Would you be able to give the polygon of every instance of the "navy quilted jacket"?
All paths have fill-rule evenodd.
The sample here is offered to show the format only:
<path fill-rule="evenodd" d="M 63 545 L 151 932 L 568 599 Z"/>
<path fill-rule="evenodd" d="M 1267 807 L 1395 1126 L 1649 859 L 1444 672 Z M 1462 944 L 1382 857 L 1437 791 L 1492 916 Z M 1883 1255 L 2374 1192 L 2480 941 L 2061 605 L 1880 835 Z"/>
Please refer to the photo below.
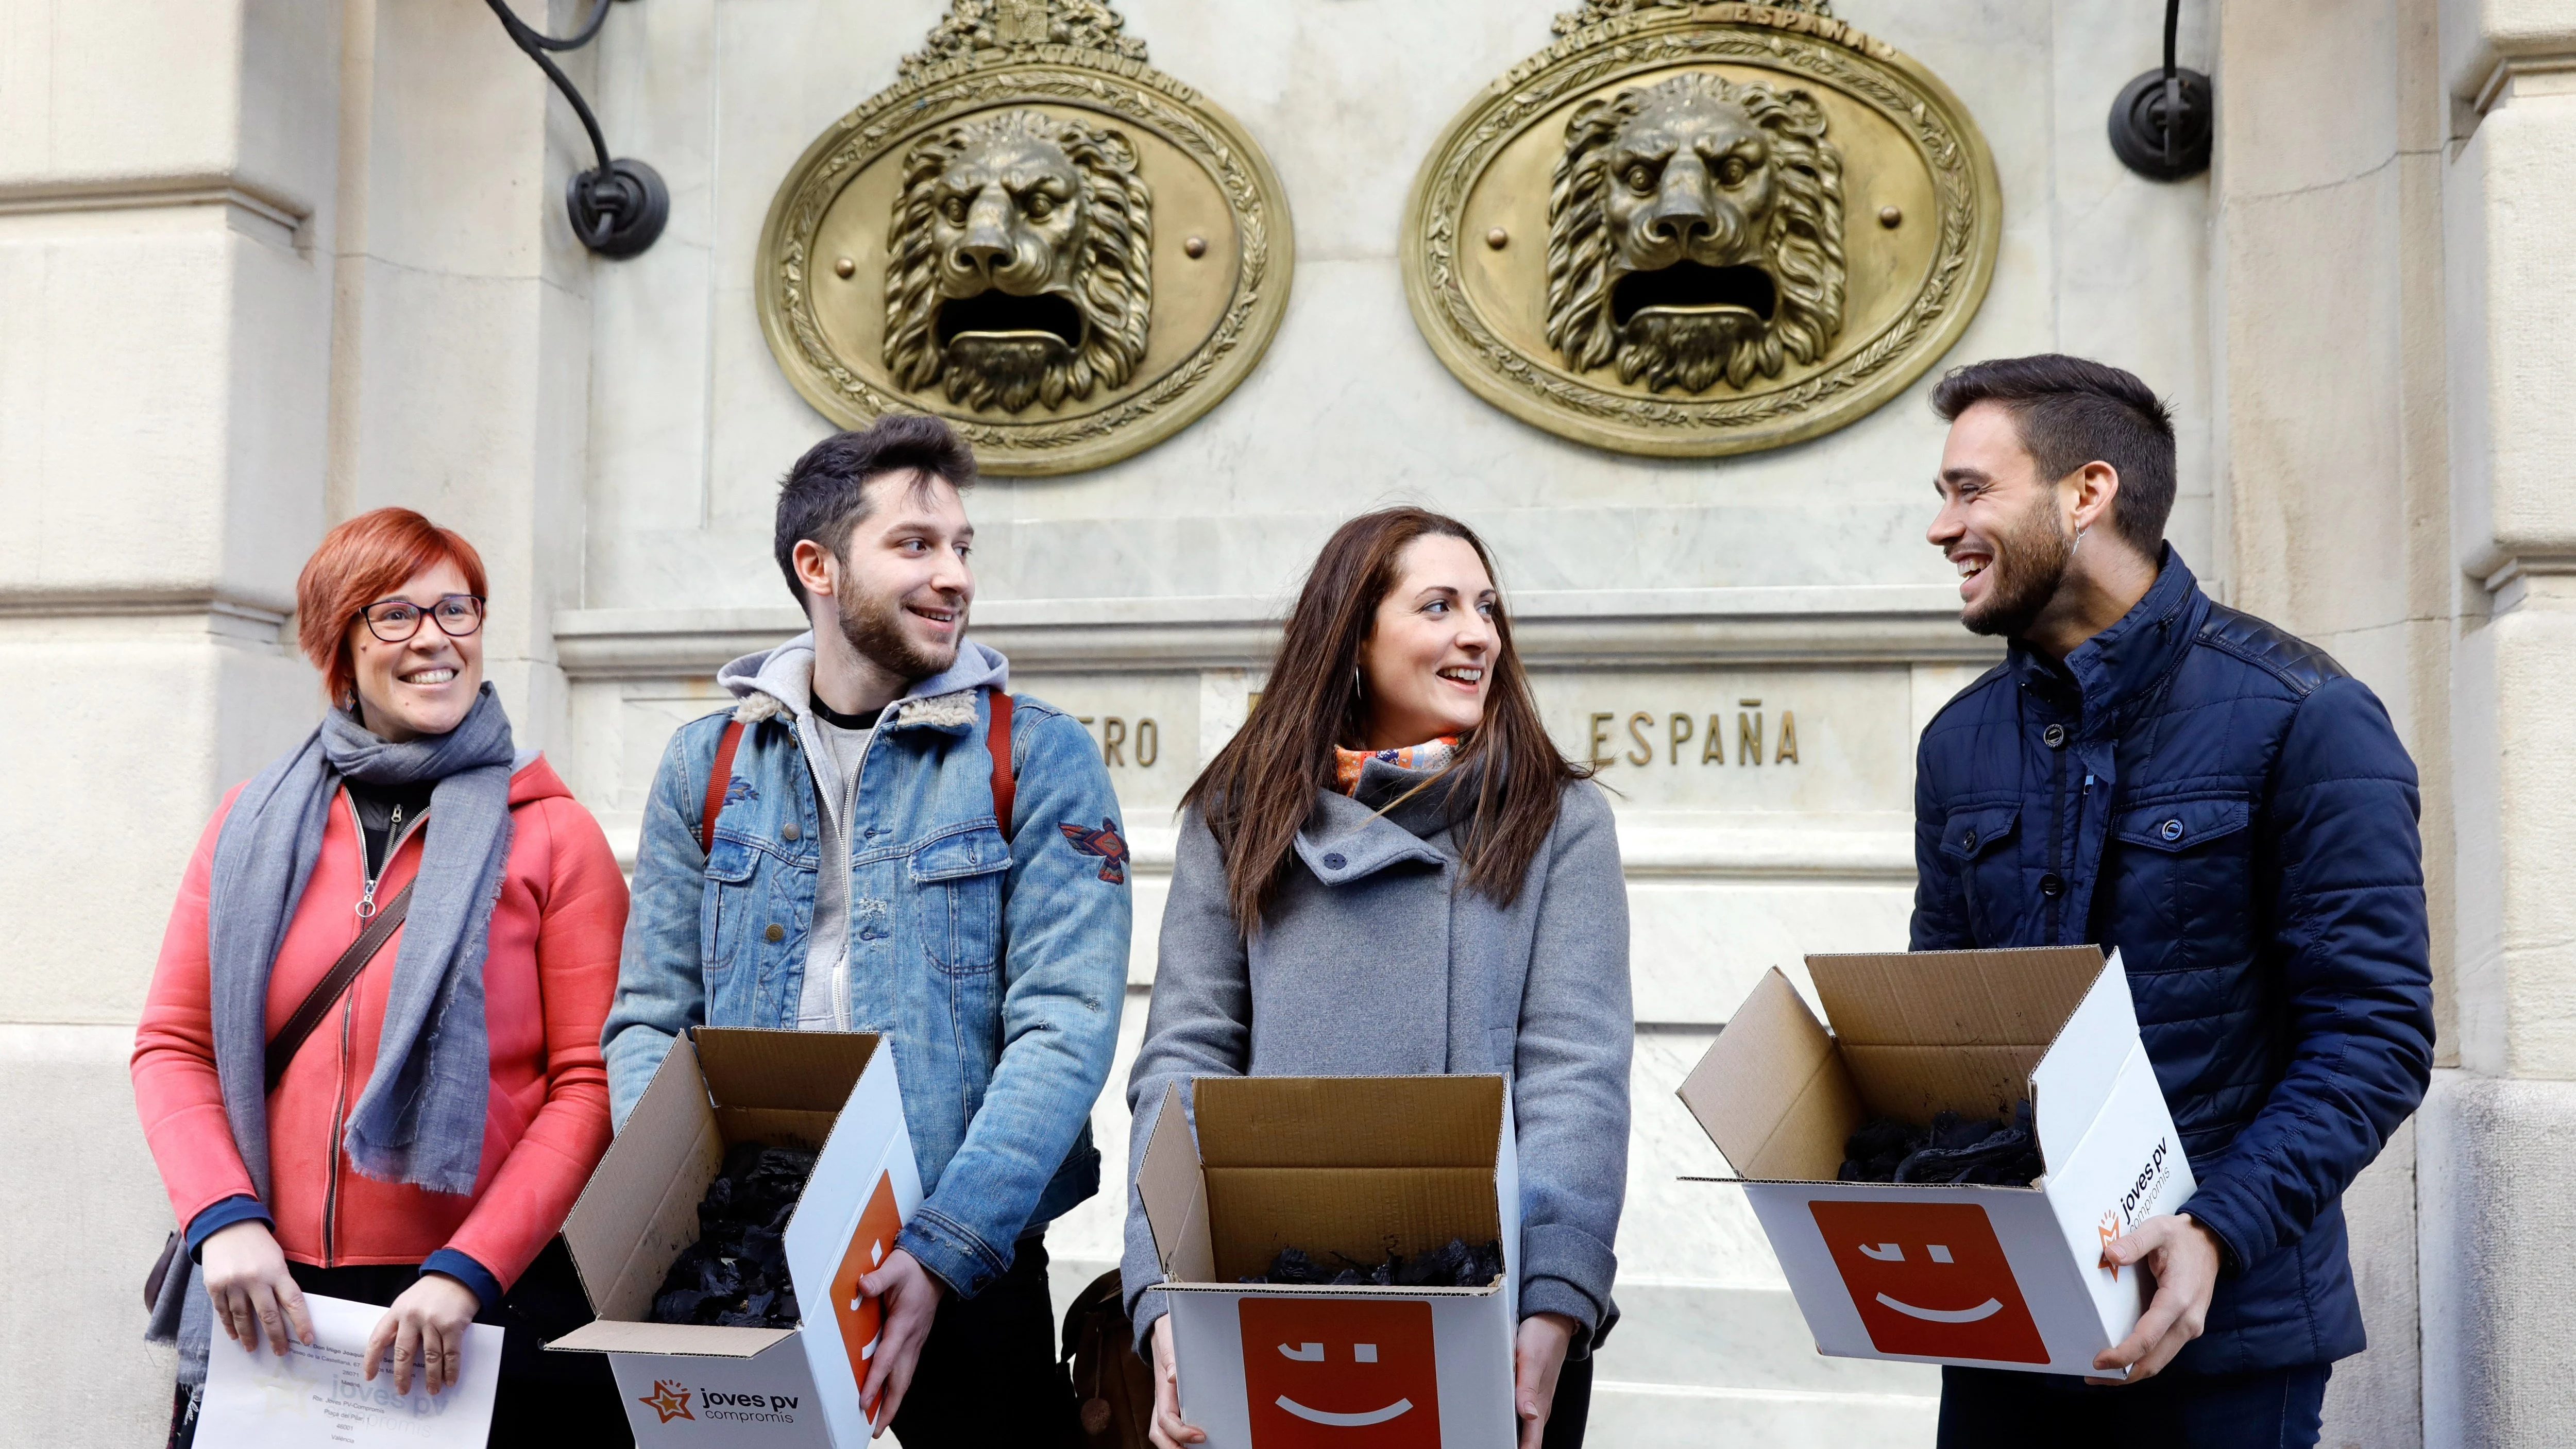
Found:
<path fill-rule="evenodd" d="M 2222 1240 L 2227 1262 L 2202 1336 L 2174 1364 L 2176 1371 L 2221 1373 L 2335 1361 L 2365 1347 L 2339 1195 L 2423 1097 L 2433 1057 L 2430 976 L 2414 768 L 2377 697 L 2318 649 L 2207 597 L 2169 547 L 2154 587 L 2124 618 L 2055 663 L 2020 646 L 1936 715 L 1919 743 L 1915 845 L 1919 876 L 1910 940 L 1915 950 L 2091 943 L 2121 950 L 2149 1052 L 2200 1186 L 2184 1209 Z"/>

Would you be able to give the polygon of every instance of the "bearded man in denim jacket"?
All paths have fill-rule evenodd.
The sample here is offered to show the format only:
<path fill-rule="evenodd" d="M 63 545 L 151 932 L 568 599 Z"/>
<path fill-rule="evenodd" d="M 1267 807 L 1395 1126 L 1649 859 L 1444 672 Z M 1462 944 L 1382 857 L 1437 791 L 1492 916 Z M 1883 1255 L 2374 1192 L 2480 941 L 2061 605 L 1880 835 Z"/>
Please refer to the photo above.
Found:
<path fill-rule="evenodd" d="M 621 1127 L 678 1034 L 695 1025 L 883 1032 L 891 1045 L 925 1197 L 865 1290 L 884 1296 L 886 1327 L 861 1395 L 906 1443 L 1071 1445 L 1081 1436 L 1070 1388 L 1056 1363 L 1042 1229 L 1099 1188 L 1088 1117 L 1115 1052 L 1132 919 L 1118 806 L 1099 752 L 1082 724 L 1036 699 L 1009 695 L 1007 772 L 992 757 L 994 702 L 1008 686 L 1004 657 L 963 637 L 974 586 L 961 492 L 976 476 L 971 452 L 937 419 L 899 415 L 815 445 L 784 480 L 777 514 L 775 557 L 814 627 L 778 648 L 733 661 L 718 678 L 740 703 L 681 728 L 665 753 L 645 813 L 617 997 L 603 1033 L 615 1120 Z M 743 724 L 708 849 L 700 846 L 711 775 L 729 719 Z"/>
<path fill-rule="evenodd" d="M 1961 570 L 1964 625 L 2010 641 L 2008 657 L 1933 717 L 1918 749 L 1914 949 L 2094 944 L 2121 951 L 2142 1034 L 2198 1185 L 2178 1212 L 2149 1219 L 2105 1249 L 2111 1263 L 2147 1265 L 2156 1293 L 2131 1337 L 2096 1357 L 2094 1380 L 1958 1367 L 1944 1369 L 1941 1445 L 2068 1444 L 2196 1449 L 2314 1445 L 2329 1365 L 2365 1346 L 2340 1196 L 2422 1098 L 2433 1058 L 2429 950 L 2413 765 L 2375 695 L 2313 645 L 2207 597 L 2162 534 L 2177 484 L 2168 410 L 2136 376 L 2077 358 L 2046 356 L 1983 363 L 1953 372 L 1935 388 L 1934 407 L 1952 424 L 1937 482 L 1943 504 L 1928 536 Z"/>

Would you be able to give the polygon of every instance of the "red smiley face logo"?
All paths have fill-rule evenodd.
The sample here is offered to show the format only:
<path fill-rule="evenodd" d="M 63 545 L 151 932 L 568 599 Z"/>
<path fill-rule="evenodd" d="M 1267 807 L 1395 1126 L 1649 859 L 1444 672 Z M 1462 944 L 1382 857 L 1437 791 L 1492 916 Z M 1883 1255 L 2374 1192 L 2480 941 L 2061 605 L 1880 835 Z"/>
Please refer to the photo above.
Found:
<path fill-rule="evenodd" d="M 1813 1201 L 1810 1208 L 1874 1346 L 1883 1353 L 2003 1362 L 2046 1363 L 2049 1357 L 1984 1208 L 1975 1204 Z"/>
<path fill-rule="evenodd" d="M 1247 1297 L 1238 1302 L 1253 1449 L 1437 1449 L 1441 1445 L 1432 1305 L 1421 1301 Z"/>
<path fill-rule="evenodd" d="M 894 1247 L 901 1225 L 889 1177 L 881 1174 L 832 1280 L 832 1310 L 840 1328 L 853 1376 L 863 1390 L 869 1365 L 877 1346 L 881 1322 L 880 1300 L 862 1293 L 859 1279 L 877 1270 Z"/>

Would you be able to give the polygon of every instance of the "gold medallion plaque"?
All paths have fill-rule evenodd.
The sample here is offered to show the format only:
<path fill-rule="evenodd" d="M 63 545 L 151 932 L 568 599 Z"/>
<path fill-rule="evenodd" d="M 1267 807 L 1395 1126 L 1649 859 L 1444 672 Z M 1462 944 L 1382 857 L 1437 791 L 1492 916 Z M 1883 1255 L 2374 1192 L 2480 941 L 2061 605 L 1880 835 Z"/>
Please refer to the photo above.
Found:
<path fill-rule="evenodd" d="M 756 297 L 767 342 L 795 388 L 831 420 L 857 428 L 890 411 L 933 412 L 954 424 L 994 475 L 1048 475 L 1098 467 L 1162 441 L 1216 405 L 1256 364 L 1283 316 L 1294 249 L 1287 206 L 1265 155 L 1229 115 L 1146 63 L 1146 49 L 1104 0 L 955 0 L 921 52 L 902 62 L 897 84 L 863 102 L 811 144 L 774 197 L 762 235 Z"/>
<path fill-rule="evenodd" d="M 1990 153 L 1962 103 L 1920 64 L 1832 17 L 1826 0 L 1780 5 L 1653 0 L 1591 0 L 1555 23 L 1560 39 L 1495 82 L 1453 121 L 1417 177 L 1403 223 L 1402 264 L 1414 318 L 1442 362 L 1481 398 L 1534 425 L 1590 445 L 1652 456 L 1710 456 L 1772 448 L 1845 427 L 1898 393 L 1953 345 L 1986 294 L 2000 238 L 2000 192 Z"/>

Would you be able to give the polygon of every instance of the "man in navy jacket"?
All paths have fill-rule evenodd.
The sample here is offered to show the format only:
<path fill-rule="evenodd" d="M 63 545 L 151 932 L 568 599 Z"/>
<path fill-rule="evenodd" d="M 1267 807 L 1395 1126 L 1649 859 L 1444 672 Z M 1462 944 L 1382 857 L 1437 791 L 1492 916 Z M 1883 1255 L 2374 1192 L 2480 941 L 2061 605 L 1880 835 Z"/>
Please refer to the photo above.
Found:
<path fill-rule="evenodd" d="M 2202 1446 L 2314 1445 L 2329 1365 L 2365 1346 L 2339 1196 L 2422 1098 L 2433 1057 L 2430 982 L 2414 768 L 2378 698 L 2319 649 L 2207 597 L 2162 533 L 2175 493 L 2174 437 L 2167 409 L 2136 376 L 2078 358 L 2040 355 L 1954 370 L 1935 388 L 1934 407 L 1950 424 L 1929 540 L 1959 567 L 1965 627 L 2009 640 L 2009 656 L 1935 715 L 1918 746 L 1914 950 L 2094 943 L 2121 951 L 2148 1049 L 2199 1185 L 2179 1213 L 2147 1221 L 2108 1250 L 2119 1263 L 2145 1262 L 2157 1291 L 2133 1336 L 2099 1356 L 2095 1380 L 1995 1370 L 1945 1369 L 1940 1443 Z"/>

